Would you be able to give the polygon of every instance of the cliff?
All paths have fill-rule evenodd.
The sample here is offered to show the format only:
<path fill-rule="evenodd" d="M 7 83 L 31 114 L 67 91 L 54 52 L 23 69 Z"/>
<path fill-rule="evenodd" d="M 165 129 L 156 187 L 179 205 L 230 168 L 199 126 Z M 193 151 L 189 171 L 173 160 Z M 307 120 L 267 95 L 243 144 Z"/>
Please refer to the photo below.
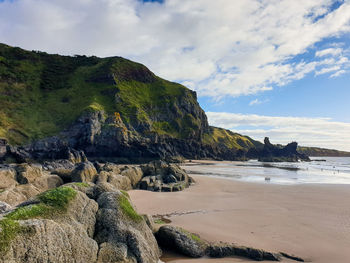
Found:
<path fill-rule="evenodd" d="M 329 149 L 314 147 L 309 147 L 299 146 L 298 148 L 298 152 L 305 154 L 309 156 L 320 157 L 324 156 L 331 157 L 350 157 L 350 152 L 334 150 L 333 149 Z"/>
<path fill-rule="evenodd" d="M 9 143 L 6 147 L 7 155 L 17 158 L 61 158 L 69 153 L 70 149 L 83 150 L 90 158 L 111 158 L 146 159 L 207 158 L 235 160 L 255 155 L 255 149 L 262 144 L 247 137 L 219 128 L 209 127 L 206 115 L 197 102 L 196 93 L 179 84 L 167 81 L 155 75 L 145 66 L 120 57 L 100 58 L 96 57 L 51 55 L 43 52 L 29 51 L 0 44 L 0 138 L 6 139 Z M 7 144 L 3 140 L 2 145 Z"/>

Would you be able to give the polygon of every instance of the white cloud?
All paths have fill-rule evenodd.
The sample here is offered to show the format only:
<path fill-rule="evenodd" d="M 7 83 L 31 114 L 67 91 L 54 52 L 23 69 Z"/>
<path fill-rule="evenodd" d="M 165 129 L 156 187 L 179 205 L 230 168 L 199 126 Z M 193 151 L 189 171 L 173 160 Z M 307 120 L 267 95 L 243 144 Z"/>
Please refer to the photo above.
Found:
<path fill-rule="evenodd" d="M 329 37 L 337 37 L 350 31 L 350 1 L 344 1 L 338 9 L 331 11 L 330 7 L 336 0 L 280 0 L 276 1 L 264 0 L 198 0 L 194 1 L 166 0 L 163 5 L 155 2 L 143 4 L 140 0 L 78 0 L 74 1 L 62 0 L 26 0 L 12 1 L 0 2 L 0 39 L 8 44 L 21 46 L 25 48 L 65 54 L 83 54 L 105 56 L 118 55 L 127 57 L 144 63 L 161 76 L 170 80 L 188 83 L 202 95 L 221 97 L 226 95 L 237 96 L 270 90 L 275 86 L 281 86 L 313 72 L 322 72 L 335 66 L 339 67 L 338 72 L 342 72 L 349 66 L 348 55 L 341 47 L 334 45 L 316 52 L 314 57 L 304 61 L 291 59 L 313 48 L 315 44 Z M 348 62 L 339 63 L 341 59 Z"/>
<path fill-rule="evenodd" d="M 331 75 L 330 78 L 332 78 L 337 77 L 346 73 L 346 71 L 344 70 L 340 70 L 336 72 Z"/>
<path fill-rule="evenodd" d="M 299 145 L 321 147 L 350 151 L 350 123 L 333 121 L 329 118 L 314 118 L 292 117 L 276 117 L 248 114 L 239 114 L 220 112 L 207 112 L 209 123 L 214 126 L 223 127 L 245 135 L 249 135 L 255 139 L 262 141 L 265 136 L 270 137 L 273 143 L 278 143 L 285 144 L 294 141 L 298 141 Z"/>
<path fill-rule="evenodd" d="M 316 52 L 316 57 L 321 57 L 329 55 L 335 56 L 340 54 L 342 53 L 342 49 L 340 48 L 328 48 L 326 49 L 321 50 L 317 51 Z"/>
<path fill-rule="evenodd" d="M 257 98 L 249 102 L 249 106 L 258 105 L 268 102 L 268 99 L 264 100 L 260 100 Z"/>

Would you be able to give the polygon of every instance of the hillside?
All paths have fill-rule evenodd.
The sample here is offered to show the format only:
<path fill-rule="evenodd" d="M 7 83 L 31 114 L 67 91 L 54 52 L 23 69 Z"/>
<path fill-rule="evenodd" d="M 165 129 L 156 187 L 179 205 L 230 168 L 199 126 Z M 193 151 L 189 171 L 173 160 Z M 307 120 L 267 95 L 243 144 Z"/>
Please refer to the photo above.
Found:
<path fill-rule="evenodd" d="M 158 77 L 142 65 L 120 57 L 99 58 L 97 57 L 52 55 L 36 51 L 29 51 L 0 44 L 0 104 L 2 105 L 0 115 L 0 137 L 8 140 L 10 144 L 26 146 L 26 150 L 37 152 L 39 146 L 41 153 L 48 149 L 42 149 L 43 145 L 59 148 L 63 145 L 84 151 L 91 156 L 122 157 L 163 158 L 171 156 L 180 156 L 188 158 L 221 158 L 230 159 L 241 158 L 261 144 L 247 137 L 219 128 L 209 127 L 206 116 L 197 101 L 196 93 L 179 84 L 167 81 Z"/>
<path fill-rule="evenodd" d="M 350 152 L 341 151 L 330 149 L 321 148 L 315 147 L 305 147 L 301 146 L 299 147 L 298 148 L 298 152 L 305 154 L 309 156 L 320 157 L 324 156 L 333 157 L 350 157 Z"/>

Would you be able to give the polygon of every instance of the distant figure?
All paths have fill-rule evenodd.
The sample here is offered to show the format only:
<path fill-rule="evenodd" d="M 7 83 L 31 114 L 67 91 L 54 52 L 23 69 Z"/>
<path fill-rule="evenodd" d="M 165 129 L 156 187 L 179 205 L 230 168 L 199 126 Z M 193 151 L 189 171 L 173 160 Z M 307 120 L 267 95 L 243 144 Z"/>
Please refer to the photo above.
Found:
<path fill-rule="evenodd" d="M 265 177 L 265 181 L 270 181 L 272 179 L 269 177 Z"/>

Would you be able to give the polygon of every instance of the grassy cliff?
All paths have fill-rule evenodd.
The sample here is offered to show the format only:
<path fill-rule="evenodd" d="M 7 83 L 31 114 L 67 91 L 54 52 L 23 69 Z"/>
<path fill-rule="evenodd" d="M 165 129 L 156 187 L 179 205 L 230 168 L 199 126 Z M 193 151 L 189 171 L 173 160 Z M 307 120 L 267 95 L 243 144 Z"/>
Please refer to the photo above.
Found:
<path fill-rule="evenodd" d="M 315 147 L 305 147 L 301 146 L 299 147 L 298 148 L 298 152 L 305 154 L 309 156 L 320 157 L 324 156 L 331 157 L 350 157 L 350 152 L 341 151 L 330 149 L 321 148 Z"/>
<path fill-rule="evenodd" d="M 199 107 L 194 93 L 180 84 L 170 82 L 157 77 L 144 66 L 119 57 L 103 58 L 80 56 L 73 57 L 47 54 L 40 52 L 31 52 L 1 44 L 0 45 L 0 102 L 2 106 L 0 114 L 0 137 L 6 138 L 13 144 L 23 144 L 33 140 L 56 134 L 67 127 L 85 111 L 104 110 L 107 115 L 118 114 L 128 126 L 137 129 L 183 138 L 196 133 L 201 128 L 202 122 L 200 114 L 184 113 L 181 107 L 182 104 L 193 105 Z M 170 119 L 167 113 L 171 113 Z"/>
<path fill-rule="evenodd" d="M 197 101 L 196 93 L 177 83 L 170 82 L 156 76 L 144 66 L 120 57 L 100 58 L 96 57 L 51 55 L 43 52 L 29 51 L 0 44 L 0 138 L 6 138 L 12 145 L 23 145 L 35 140 L 58 134 L 73 123 L 85 111 L 104 111 L 106 117 L 121 118 L 129 131 L 145 136 L 160 135 L 171 138 L 194 140 L 205 145 L 216 145 L 236 150 L 255 148 L 259 143 L 247 137 L 219 128 L 209 127 L 205 113 L 200 107 Z"/>

